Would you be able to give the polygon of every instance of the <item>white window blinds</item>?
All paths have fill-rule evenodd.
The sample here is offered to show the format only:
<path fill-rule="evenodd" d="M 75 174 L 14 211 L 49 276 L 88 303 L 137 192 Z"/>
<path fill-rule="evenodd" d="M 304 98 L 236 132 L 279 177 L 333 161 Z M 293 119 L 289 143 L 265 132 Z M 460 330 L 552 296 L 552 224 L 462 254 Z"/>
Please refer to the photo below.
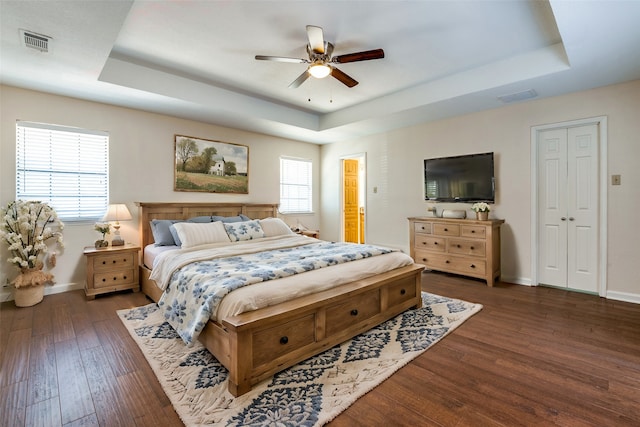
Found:
<path fill-rule="evenodd" d="M 283 213 L 308 213 L 312 212 L 312 162 L 309 160 L 280 157 L 280 203 L 279 210 Z"/>
<path fill-rule="evenodd" d="M 38 200 L 50 204 L 56 211 L 59 217 L 64 221 L 98 220 L 102 217 L 108 206 L 108 151 L 109 137 L 108 133 L 46 124 L 18 121 L 16 128 L 16 198 L 24 200 Z"/>

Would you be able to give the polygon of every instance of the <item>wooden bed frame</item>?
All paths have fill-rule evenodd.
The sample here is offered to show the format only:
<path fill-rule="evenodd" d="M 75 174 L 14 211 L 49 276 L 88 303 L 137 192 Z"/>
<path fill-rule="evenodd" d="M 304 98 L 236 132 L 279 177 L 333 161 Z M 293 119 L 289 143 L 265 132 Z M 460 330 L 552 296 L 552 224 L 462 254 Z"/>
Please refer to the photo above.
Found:
<path fill-rule="evenodd" d="M 421 276 L 424 266 L 413 264 L 364 279 L 348 283 L 333 289 L 302 297 L 276 305 L 230 317 L 217 322 L 210 321 L 200 335 L 200 340 L 211 353 L 229 370 L 229 390 L 235 397 L 248 392 L 252 386 L 282 370 L 362 333 L 412 307 L 421 307 Z M 209 215 L 232 216 L 243 214 L 253 219 L 277 217 L 277 204 L 195 203 L 139 203 L 139 225 L 142 248 L 154 242 L 149 222 L 153 219 L 186 219 L 197 216 Z M 150 278 L 150 271 L 141 259 L 140 266 L 141 290 L 153 300 L 157 302 L 163 293 Z"/>

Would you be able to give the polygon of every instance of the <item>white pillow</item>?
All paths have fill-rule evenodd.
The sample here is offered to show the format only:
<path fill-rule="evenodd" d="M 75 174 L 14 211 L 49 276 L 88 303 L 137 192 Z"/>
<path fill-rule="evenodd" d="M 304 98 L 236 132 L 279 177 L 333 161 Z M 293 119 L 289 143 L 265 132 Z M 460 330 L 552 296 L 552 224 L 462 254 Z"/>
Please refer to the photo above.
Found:
<path fill-rule="evenodd" d="M 222 222 L 216 221 L 217 222 L 203 223 L 192 223 L 184 222 L 174 224 L 175 230 L 177 231 L 179 238 L 182 243 L 182 248 L 188 248 L 200 245 L 214 243 L 230 242 L 229 237 Z"/>
<path fill-rule="evenodd" d="M 279 218 L 265 218 L 267 219 L 258 220 L 263 230 L 266 237 L 270 237 L 291 234 L 295 234 L 290 228 L 284 221 Z"/>
<path fill-rule="evenodd" d="M 232 242 L 237 241 L 251 240 L 265 237 L 265 234 L 258 220 L 253 220 L 249 221 L 229 223 L 224 223 L 223 225 L 227 233 L 229 238 Z"/>

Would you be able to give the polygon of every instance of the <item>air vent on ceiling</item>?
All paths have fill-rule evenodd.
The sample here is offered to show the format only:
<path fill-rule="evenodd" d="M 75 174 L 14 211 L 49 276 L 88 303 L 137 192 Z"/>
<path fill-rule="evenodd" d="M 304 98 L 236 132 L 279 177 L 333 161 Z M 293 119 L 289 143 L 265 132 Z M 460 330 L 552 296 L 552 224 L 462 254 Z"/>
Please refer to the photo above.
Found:
<path fill-rule="evenodd" d="M 20 30 L 21 39 L 25 46 L 26 47 L 38 50 L 45 53 L 49 53 L 49 43 L 52 37 L 50 37 L 30 31 L 24 30 Z"/>
<path fill-rule="evenodd" d="M 537 92 L 533 89 L 525 90 L 525 91 L 504 95 L 497 98 L 504 103 L 509 103 L 523 100 L 533 98 L 537 96 Z"/>

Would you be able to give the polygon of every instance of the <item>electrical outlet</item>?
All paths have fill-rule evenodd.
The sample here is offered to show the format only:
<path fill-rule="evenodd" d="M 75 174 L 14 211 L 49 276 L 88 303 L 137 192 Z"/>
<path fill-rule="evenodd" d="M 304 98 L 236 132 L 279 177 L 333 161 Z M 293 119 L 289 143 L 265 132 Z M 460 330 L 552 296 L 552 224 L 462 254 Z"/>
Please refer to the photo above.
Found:
<path fill-rule="evenodd" d="M 621 185 L 621 175 L 617 174 L 618 175 L 612 175 L 611 178 L 611 185 Z"/>

